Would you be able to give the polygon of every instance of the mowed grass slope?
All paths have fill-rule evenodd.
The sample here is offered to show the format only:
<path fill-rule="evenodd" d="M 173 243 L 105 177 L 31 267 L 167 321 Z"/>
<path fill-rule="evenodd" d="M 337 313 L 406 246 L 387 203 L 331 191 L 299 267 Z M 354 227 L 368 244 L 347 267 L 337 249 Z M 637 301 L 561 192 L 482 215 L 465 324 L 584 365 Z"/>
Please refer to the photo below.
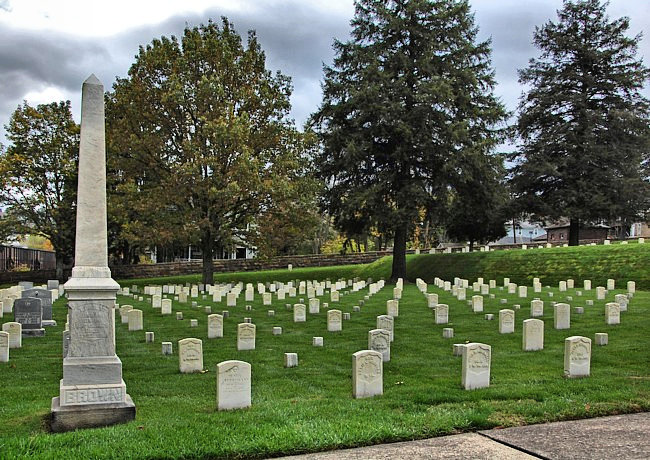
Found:
<path fill-rule="evenodd" d="M 499 335 L 497 321 L 486 321 L 483 314 L 474 314 L 466 304 L 439 290 L 440 302 L 450 304 L 450 325 L 436 325 L 423 295 L 412 285 L 407 285 L 400 305 L 390 362 L 384 365 L 384 396 L 361 400 L 351 399 L 351 353 L 367 347 L 367 332 L 375 327 L 376 316 L 386 312 L 386 301 L 392 297 L 392 286 L 388 285 L 363 306 L 360 314 L 351 311 L 366 291 L 343 296 L 337 307 L 352 314 L 341 333 L 327 333 L 325 310 L 318 315 L 309 315 L 306 323 L 294 324 L 284 302 L 274 302 L 275 318 L 270 318 L 258 295 L 251 312 L 245 312 L 243 300 L 224 323 L 224 339 L 207 339 L 206 312 L 174 302 L 174 311 L 184 311 L 184 321 L 162 316 L 147 303 L 119 297 L 120 304 L 131 304 L 144 311 L 145 331 L 155 331 L 156 343 L 146 344 L 143 332 L 128 332 L 126 325 L 117 324 L 117 352 L 123 362 L 124 379 L 137 408 L 137 421 L 125 425 L 60 434 L 47 434 L 45 424 L 52 396 L 58 395 L 58 381 L 61 376 L 61 333 L 65 320 L 64 300 L 56 303 L 54 316 L 60 323 L 42 339 L 24 339 L 23 349 L 11 351 L 11 362 L 0 366 L 3 381 L 0 414 L 0 449 L 3 457 L 74 458 L 228 458 L 261 457 L 412 439 L 486 428 L 645 410 L 650 410 L 650 363 L 648 330 L 650 326 L 650 293 L 638 292 L 619 326 L 605 326 L 604 300 L 586 307 L 584 300 L 596 297 L 593 290 L 578 298 L 574 290 L 562 295 L 554 290 L 554 301 L 573 294 L 573 306 L 585 306 L 583 315 L 572 314 L 570 330 L 554 331 L 549 296 L 545 292 L 545 350 L 538 352 L 521 352 L 521 321 L 529 317 L 529 301 L 495 289 L 496 299 L 485 299 L 485 313 L 498 313 L 501 298 L 508 299 L 508 308 L 519 303 L 515 334 Z M 216 363 L 229 359 L 240 359 L 252 363 L 253 405 L 250 409 L 230 412 L 216 412 Z M 491 388 L 472 391 L 461 390 L 461 359 L 452 356 L 452 343 L 478 341 L 493 345 Z M 568 380 L 563 377 L 563 339 L 574 334 L 593 338 L 595 332 L 609 332 L 611 345 L 593 348 L 592 375 L 588 379 Z M 178 371 L 177 341 L 188 336 L 203 339 L 206 374 L 181 375 Z M 251 315 L 257 327 L 257 350 L 236 352 L 236 324 Z M 299 368 L 283 369 L 283 352 L 298 352 Z M 174 342 L 174 356 L 161 356 L 161 340 Z M 457 336 L 451 340 L 442 338 L 442 327 L 453 327 Z M 312 336 L 324 336 L 325 348 L 312 348 Z M 226 308 L 201 299 L 199 305 L 211 305 L 216 312 Z M 283 336 L 272 336 L 272 326 L 283 326 Z M 199 328 L 189 328 L 189 318 L 199 319 Z"/>
<path fill-rule="evenodd" d="M 581 284 L 584 279 L 591 279 L 594 286 L 600 285 L 605 286 L 608 278 L 620 280 L 635 280 L 639 289 L 650 290 L 650 243 L 642 244 L 632 243 L 625 245 L 617 244 L 610 245 L 566 247 L 520 250 L 502 250 L 487 252 L 407 255 L 407 279 L 412 282 L 419 277 L 430 283 L 436 277 L 451 280 L 455 277 L 474 279 L 481 277 L 488 279 L 501 279 L 508 276 L 514 283 L 532 285 L 533 277 L 538 277 L 546 285 L 557 286 L 558 282 L 570 278 Z M 387 279 L 391 273 L 392 257 L 384 257 L 370 264 L 306 268 L 295 268 L 291 271 L 283 270 L 253 272 L 215 273 L 215 281 L 225 283 L 233 281 L 243 283 L 272 280 L 285 282 L 296 278 L 317 280 L 358 277 L 362 279 Z M 152 279 L 119 280 L 124 286 L 169 283 L 198 283 L 202 276 L 198 274 Z"/>
<path fill-rule="evenodd" d="M 211 305 L 213 312 L 229 309 L 222 339 L 207 339 L 207 312 L 174 302 L 174 311 L 184 311 L 184 321 L 176 321 L 175 315 L 163 317 L 147 303 L 119 296 L 118 302 L 144 310 L 144 331 L 129 332 L 126 325 L 117 324 L 117 352 L 123 362 L 124 380 L 137 408 L 137 421 L 124 425 L 60 434 L 45 431 L 51 398 L 58 395 L 61 372 L 61 335 L 65 322 L 65 300 L 58 301 L 53 310 L 59 326 L 48 329 L 46 338 L 25 338 L 21 350 L 11 350 L 10 364 L 0 364 L 0 450 L 2 458 L 222 458 L 265 457 L 427 437 L 473 430 L 645 410 L 650 410 L 650 292 L 637 292 L 619 326 L 605 326 L 604 300 L 586 307 L 585 299 L 595 299 L 595 289 L 578 298 L 574 289 L 561 294 L 555 290 L 552 300 L 545 291 L 545 350 L 537 352 L 521 352 L 521 322 L 529 316 L 529 303 L 534 294 L 523 300 L 496 288 L 496 299 L 485 299 L 485 313 L 498 314 L 499 309 L 518 305 L 515 334 L 499 335 L 497 321 L 488 321 L 449 294 L 429 287 L 429 292 L 439 292 L 440 302 L 450 304 L 450 325 L 436 325 L 423 295 L 412 285 L 406 285 L 396 324 L 390 362 L 384 365 L 384 396 L 361 400 L 352 399 L 351 354 L 367 347 L 367 332 L 376 326 L 376 315 L 384 314 L 394 286 L 388 285 L 355 313 L 351 311 L 368 290 L 347 295 L 335 306 L 352 315 L 341 333 L 327 333 L 325 308 L 319 315 L 308 315 L 307 323 L 294 324 L 285 304 L 299 300 L 275 301 L 272 307 L 264 307 L 258 294 L 251 313 L 244 310 L 243 293 L 237 309 L 200 299 L 199 306 Z M 252 363 L 252 408 L 231 412 L 216 412 L 216 363 L 232 358 Z M 479 341 L 493 346 L 491 388 L 469 391 L 461 389 L 461 358 L 452 356 L 452 343 Z M 596 332 L 609 332 L 609 346 L 593 348 L 592 377 L 571 381 L 563 378 L 563 339 L 574 334 L 593 338 Z M 188 337 L 203 338 L 205 374 L 181 375 L 178 370 L 177 340 Z M 550 300 L 560 301 L 567 295 L 573 296 L 572 306 L 585 306 L 585 314 L 572 314 L 570 330 L 554 331 Z M 236 325 L 249 315 L 257 326 L 257 350 L 236 352 Z M 260 274 L 255 280 L 266 281 L 286 276 L 305 279 L 318 277 L 318 269 Z M 342 269 L 340 274 L 357 271 L 377 274 L 386 260 L 368 266 Z M 283 369 L 284 352 L 298 352 L 299 368 Z M 174 356 L 161 356 L 161 341 L 174 342 Z M 324 336 L 325 347 L 315 349 L 311 344 L 313 336 Z M 442 339 L 443 327 L 455 328 L 455 339 Z M 155 344 L 145 344 L 144 332 L 155 331 Z M 283 336 L 271 335 L 272 326 L 283 326 Z M 191 318 L 199 319 L 199 328 L 189 328 Z M 623 289 L 608 293 L 608 302 Z M 275 317 L 266 316 L 269 308 L 276 310 Z M 1 321 L 12 321 L 11 314 Z"/>
<path fill-rule="evenodd" d="M 620 281 L 635 280 L 639 289 L 650 290 L 650 244 L 641 244 L 631 243 L 626 245 L 619 244 L 609 245 L 570 247 L 561 247 L 521 250 L 502 250 L 487 252 L 460 253 L 411 256 L 408 261 L 407 271 L 409 279 L 421 278 L 431 282 L 435 276 L 446 279 L 457 277 L 472 279 L 483 276 L 487 279 L 500 279 L 508 276 L 514 283 L 532 285 L 532 279 L 538 276 L 543 284 L 557 286 L 559 281 L 571 278 L 581 282 L 585 279 L 591 279 L 593 286 L 605 286 L 609 277 Z"/>

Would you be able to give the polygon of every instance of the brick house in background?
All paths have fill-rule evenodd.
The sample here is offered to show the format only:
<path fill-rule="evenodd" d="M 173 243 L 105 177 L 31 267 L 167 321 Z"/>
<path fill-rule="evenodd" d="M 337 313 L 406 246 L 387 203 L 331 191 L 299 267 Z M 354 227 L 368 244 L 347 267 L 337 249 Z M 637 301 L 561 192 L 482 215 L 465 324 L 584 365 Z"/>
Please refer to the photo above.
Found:
<path fill-rule="evenodd" d="M 594 225 L 588 225 L 580 226 L 579 235 L 579 240 L 603 240 L 607 239 L 610 230 L 609 226 L 602 224 L 598 224 Z M 556 225 L 552 225 L 545 228 L 547 235 L 547 242 L 552 243 L 564 243 L 569 241 L 569 223 L 561 223 Z"/>

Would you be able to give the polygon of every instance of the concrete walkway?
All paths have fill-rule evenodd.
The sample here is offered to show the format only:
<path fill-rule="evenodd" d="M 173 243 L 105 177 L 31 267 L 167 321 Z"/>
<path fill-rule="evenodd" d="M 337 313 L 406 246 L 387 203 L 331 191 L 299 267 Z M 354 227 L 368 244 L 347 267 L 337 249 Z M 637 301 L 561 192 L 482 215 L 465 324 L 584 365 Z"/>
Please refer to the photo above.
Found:
<path fill-rule="evenodd" d="M 583 420 L 551 423 L 469 433 L 421 440 L 378 445 L 360 448 L 325 452 L 288 457 L 283 457 L 288 459 L 343 460 L 377 460 L 400 459 L 416 460 L 427 459 L 500 459 L 510 460 L 542 458 L 543 459 L 650 459 L 650 413 L 605 417 Z"/>

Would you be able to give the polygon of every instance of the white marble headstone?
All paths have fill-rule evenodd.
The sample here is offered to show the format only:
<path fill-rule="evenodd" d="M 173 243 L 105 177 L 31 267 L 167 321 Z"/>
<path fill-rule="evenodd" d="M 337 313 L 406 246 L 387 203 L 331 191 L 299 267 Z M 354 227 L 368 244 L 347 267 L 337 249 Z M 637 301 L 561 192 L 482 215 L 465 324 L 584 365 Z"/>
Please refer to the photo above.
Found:
<path fill-rule="evenodd" d="M 342 331 L 342 312 L 339 310 L 329 310 L 327 313 L 327 328 L 328 332 L 338 332 Z"/>
<path fill-rule="evenodd" d="M 208 339 L 219 338 L 223 337 L 223 315 L 217 314 L 211 314 L 207 316 L 208 332 Z"/>
<path fill-rule="evenodd" d="M 589 338 L 580 336 L 572 336 L 565 339 L 564 364 L 564 373 L 565 377 L 570 378 L 586 377 L 590 375 L 591 341 Z"/>
<path fill-rule="evenodd" d="M 352 355 L 353 396 L 356 399 L 370 397 L 383 394 L 383 368 L 382 353 L 371 350 L 361 350 Z"/>
<path fill-rule="evenodd" d="M 137 309 L 132 309 L 127 312 L 128 318 L 128 331 L 139 331 L 143 329 L 143 314 L 141 310 Z"/>
<path fill-rule="evenodd" d="M 9 362 L 9 348 L 10 334 L 9 332 L 1 331 L 0 334 L 0 362 Z"/>
<path fill-rule="evenodd" d="M 531 351 L 542 350 L 544 347 L 544 321 L 537 319 L 527 319 L 523 321 L 522 349 L 525 351 Z"/>
<path fill-rule="evenodd" d="M 255 350 L 256 330 L 256 326 L 251 323 L 238 323 L 237 348 L 238 351 L 247 350 Z"/>
<path fill-rule="evenodd" d="M 468 343 L 462 350 L 462 385 L 464 389 L 468 390 L 488 387 L 490 382 L 491 352 L 491 346 L 480 343 Z"/>
<path fill-rule="evenodd" d="M 605 307 L 606 325 L 615 325 L 620 324 L 620 313 L 621 309 L 618 303 L 613 302 L 611 303 L 607 303 Z"/>
<path fill-rule="evenodd" d="M 435 324 L 447 324 L 449 321 L 449 306 L 446 304 L 438 304 L 435 308 Z"/>
<path fill-rule="evenodd" d="M 179 367 L 181 373 L 192 373 L 201 372 L 203 369 L 203 363 L 202 340 L 195 338 L 187 338 L 181 340 L 178 342 L 179 352 Z"/>
<path fill-rule="evenodd" d="M 570 329 L 570 308 L 569 304 L 563 303 L 558 303 L 554 305 L 554 328 L 559 330 L 566 329 Z"/>
<path fill-rule="evenodd" d="M 381 353 L 383 361 L 386 362 L 390 361 L 390 332 L 386 330 L 382 329 L 374 329 L 368 332 L 368 349 L 376 351 Z"/>
<path fill-rule="evenodd" d="M 507 309 L 503 309 L 499 311 L 499 333 L 504 334 L 514 333 L 515 323 L 515 314 L 514 310 Z"/>
<path fill-rule="evenodd" d="M 235 360 L 229 360 L 217 364 L 217 407 L 219 411 L 247 408 L 251 406 L 251 365 L 246 362 Z"/>
<path fill-rule="evenodd" d="M 306 320 L 306 306 L 303 304 L 298 303 L 300 304 L 295 304 L 293 307 L 293 321 L 296 322 L 305 322 Z"/>

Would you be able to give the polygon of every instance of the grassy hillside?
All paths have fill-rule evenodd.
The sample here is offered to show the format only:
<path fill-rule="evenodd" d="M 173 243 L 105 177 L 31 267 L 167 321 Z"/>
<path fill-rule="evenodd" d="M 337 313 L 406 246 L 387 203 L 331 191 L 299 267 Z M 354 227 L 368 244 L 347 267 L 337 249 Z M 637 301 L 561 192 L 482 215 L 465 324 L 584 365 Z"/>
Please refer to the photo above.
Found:
<path fill-rule="evenodd" d="M 572 278 L 579 282 L 585 279 L 591 279 L 594 286 L 605 286 L 607 278 L 614 278 L 619 284 L 631 280 L 636 281 L 637 289 L 650 290 L 650 244 L 630 244 L 626 245 L 567 247 L 521 250 L 425 255 L 412 255 L 407 257 L 407 276 L 410 282 L 420 278 L 431 283 L 436 276 L 448 280 L 458 277 L 474 280 L 478 277 L 499 280 L 508 276 L 513 283 L 532 285 L 532 279 L 537 276 L 544 285 L 556 286 L 559 281 Z M 356 271 L 357 275 L 363 278 L 370 276 L 376 279 L 390 276 L 392 257 L 385 257 Z"/>
<path fill-rule="evenodd" d="M 253 283 L 271 281 L 277 281 L 286 282 L 297 279 L 323 280 L 327 279 L 348 278 L 356 277 L 367 265 L 343 265 L 341 266 L 315 267 L 309 268 L 295 268 L 291 271 L 286 269 L 249 272 L 239 272 L 221 273 L 215 274 L 214 279 L 216 283 L 240 282 L 247 283 Z M 201 281 L 201 274 L 191 274 L 181 276 L 150 278 L 140 278 L 132 280 L 118 280 L 119 283 L 125 286 L 137 285 L 138 286 L 143 286 L 151 284 L 174 284 L 197 283 Z"/>
<path fill-rule="evenodd" d="M 558 281 L 573 278 L 578 283 L 585 279 L 591 279 L 594 286 L 605 285 L 608 278 L 613 278 L 620 283 L 633 279 L 637 284 L 637 289 L 650 290 L 650 244 L 629 244 L 625 245 L 566 247 L 521 250 L 506 250 L 487 252 L 411 255 L 407 256 L 407 279 L 413 283 L 417 277 L 431 283 L 436 276 L 448 280 L 458 277 L 474 280 L 479 277 L 499 280 L 508 276 L 514 283 L 532 285 L 532 279 L 538 276 L 544 285 L 557 285 Z M 313 279 L 317 280 L 359 277 L 363 279 L 387 279 L 391 272 L 392 257 L 385 257 L 370 264 L 307 268 L 295 268 L 291 272 L 285 269 L 254 272 L 219 273 L 214 276 L 216 282 L 245 282 L 288 281 L 294 279 Z M 202 277 L 198 274 L 172 277 L 130 280 L 119 280 L 123 286 L 171 283 L 198 283 Z"/>

